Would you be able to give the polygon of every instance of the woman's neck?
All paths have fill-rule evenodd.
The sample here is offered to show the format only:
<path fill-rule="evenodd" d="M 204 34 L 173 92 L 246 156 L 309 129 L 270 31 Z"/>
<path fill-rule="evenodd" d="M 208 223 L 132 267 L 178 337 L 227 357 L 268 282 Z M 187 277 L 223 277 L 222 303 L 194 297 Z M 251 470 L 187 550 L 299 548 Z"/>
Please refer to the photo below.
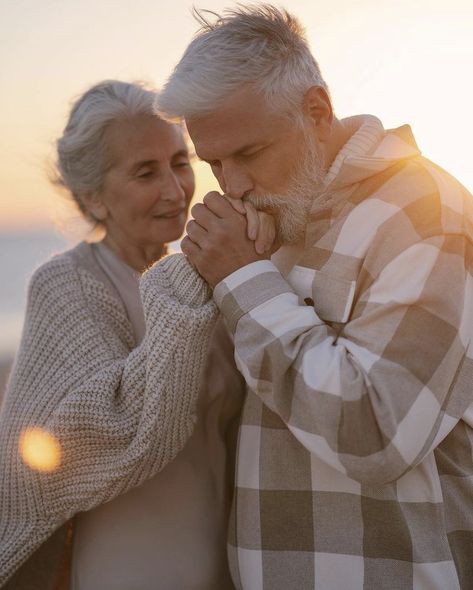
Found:
<path fill-rule="evenodd" d="M 147 246 L 139 246 L 133 243 L 126 243 L 118 242 L 108 235 L 101 241 L 108 247 L 122 260 L 131 267 L 141 273 L 167 253 L 167 244 L 154 244 Z"/>

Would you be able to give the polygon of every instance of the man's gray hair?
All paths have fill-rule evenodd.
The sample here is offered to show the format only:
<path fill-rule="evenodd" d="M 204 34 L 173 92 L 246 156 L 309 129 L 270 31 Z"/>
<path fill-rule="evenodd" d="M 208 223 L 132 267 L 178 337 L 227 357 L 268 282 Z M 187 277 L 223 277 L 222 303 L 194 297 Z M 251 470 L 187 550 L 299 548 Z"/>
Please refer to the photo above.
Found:
<path fill-rule="evenodd" d="M 106 173 L 112 164 L 111 155 L 106 139 L 106 130 L 115 121 L 142 115 L 156 116 L 154 105 L 157 97 L 157 92 L 141 82 L 130 83 L 114 80 L 105 80 L 93 86 L 78 98 L 73 105 L 63 134 L 57 141 L 56 179 L 55 183 L 69 190 L 83 214 L 88 218 L 90 217 L 81 199 L 81 194 L 100 190 Z"/>
<path fill-rule="evenodd" d="M 321 75 L 319 67 L 310 50 L 303 29 L 298 20 L 286 11 L 267 4 L 252 6 L 239 5 L 235 8 L 225 10 L 222 15 L 206 10 L 194 10 L 194 14 L 201 26 L 161 92 L 157 104 L 158 111 L 167 119 L 188 118 L 208 115 L 233 93 L 245 85 L 250 85 L 265 97 L 270 108 L 297 117 L 301 112 L 304 94 L 312 86 L 328 87 Z"/>

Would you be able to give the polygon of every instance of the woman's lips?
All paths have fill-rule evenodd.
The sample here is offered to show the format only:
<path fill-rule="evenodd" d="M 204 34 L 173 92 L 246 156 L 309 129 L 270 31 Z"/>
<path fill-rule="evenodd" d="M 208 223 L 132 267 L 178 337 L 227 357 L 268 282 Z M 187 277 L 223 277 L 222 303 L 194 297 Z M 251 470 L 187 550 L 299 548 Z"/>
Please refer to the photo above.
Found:
<path fill-rule="evenodd" d="M 180 216 L 184 211 L 183 207 L 180 209 L 174 210 L 164 213 L 162 213 L 158 215 L 154 215 L 155 218 L 159 218 L 170 219 Z"/>

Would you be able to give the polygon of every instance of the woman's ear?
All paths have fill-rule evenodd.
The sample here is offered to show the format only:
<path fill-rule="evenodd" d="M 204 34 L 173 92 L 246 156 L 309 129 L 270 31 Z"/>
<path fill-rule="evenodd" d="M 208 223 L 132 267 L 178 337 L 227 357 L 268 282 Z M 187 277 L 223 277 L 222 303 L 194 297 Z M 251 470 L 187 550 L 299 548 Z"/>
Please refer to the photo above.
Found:
<path fill-rule="evenodd" d="M 100 193 L 97 191 L 80 194 L 80 198 L 85 208 L 89 213 L 92 217 L 98 221 L 104 221 L 108 214 L 108 210 L 106 206 L 103 202 Z"/>

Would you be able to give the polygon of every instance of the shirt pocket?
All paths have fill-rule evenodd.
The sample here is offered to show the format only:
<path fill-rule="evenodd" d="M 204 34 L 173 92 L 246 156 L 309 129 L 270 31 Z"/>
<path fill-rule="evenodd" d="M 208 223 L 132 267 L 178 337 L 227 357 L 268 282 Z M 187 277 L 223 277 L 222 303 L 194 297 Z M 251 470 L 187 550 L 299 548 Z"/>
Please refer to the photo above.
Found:
<path fill-rule="evenodd" d="M 295 266 L 288 275 L 287 280 L 303 302 L 307 305 L 313 306 L 315 311 L 319 317 L 327 322 L 336 323 L 347 323 L 352 309 L 356 285 L 356 281 L 347 280 L 333 275 L 324 271 L 316 270 L 301 266 Z"/>
<path fill-rule="evenodd" d="M 339 277 L 334 276 L 323 271 L 315 271 L 312 286 L 312 297 L 314 304 L 314 309 L 319 317 L 329 322 L 344 323 L 348 322 L 353 305 L 356 285 L 356 281 L 347 280 Z"/>

